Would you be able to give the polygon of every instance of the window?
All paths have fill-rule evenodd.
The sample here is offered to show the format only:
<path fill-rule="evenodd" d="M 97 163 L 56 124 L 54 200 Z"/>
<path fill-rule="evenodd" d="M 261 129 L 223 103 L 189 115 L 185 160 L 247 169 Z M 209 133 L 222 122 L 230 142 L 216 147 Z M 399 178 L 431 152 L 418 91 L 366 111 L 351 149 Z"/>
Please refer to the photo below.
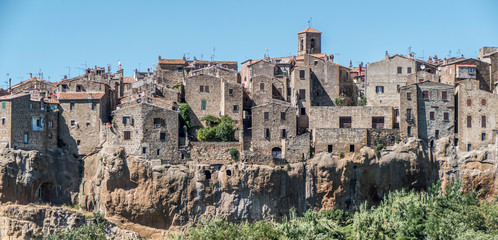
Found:
<path fill-rule="evenodd" d="M 91 110 L 96 110 L 97 108 L 97 103 L 92 103 Z"/>
<path fill-rule="evenodd" d="M 48 133 L 48 138 L 51 139 L 52 139 L 52 134 L 50 133 Z"/>
<path fill-rule="evenodd" d="M 129 124 L 130 124 L 130 118 L 132 117 L 128 116 L 123 116 L 123 125 L 125 125 L 125 126 Z"/>
<path fill-rule="evenodd" d="M 200 87 L 200 91 L 199 89 L 200 92 L 204 92 L 204 86 L 202 85 L 198 86 Z"/>
<path fill-rule="evenodd" d="M 412 71 L 412 68 L 411 67 L 407 67 L 407 72 L 409 75 Z"/>
<path fill-rule="evenodd" d="M 406 118 L 407 120 L 411 120 L 412 116 L 411 111 L 411 109 L 407 109 Z"/>
<path fill-rule="evenodd" d="M 471 144 L 467 144 L 467 151 L 471 151 L 472 147 L 471 148 L 472 145 Z"/>
<path fill-rule="evenodd" d="M 82 92 L 82 88 L 83 89 L 82 85 L 78 84 L 76 87 L 76 92 Z"/>
<path fill-rule="evenodd" d="M 228 94 L 229 92 L 229 96 L 233 96 L 233 89 L 229 89 Z"/>
<path fill-rule="evenodd" d="M 481 116 L 481 124 L 482 128 L 486 128 L 486 116 Z"/>
<path fill-rule="evenodd" d="M 24 144 L 27 144 L 28 142 L 28 133 L 24 133 Z"/>
<path fill-rule="evenodd" d="M 160 149 L 157 149 L 156 154 L 156 155 L 160 155 Z"/>
<path fill-rule="evenodd" d="M 481 141 L 486 141 L 486 133 L 481 133 Z"/>
<path fill-rule="evenodd" d="M 2 119 L 2 125 L 5 125 L 6 119 L 4 116 Z"/>
<path fill-rule="evenodd" d="M 422 94 L 423 99 L 429 99 L 430 98 L 429 94 L 430 96 L 429 91 L 423 91 Z"/>
<path fill-rule="evenodd" d="M 410 138 L 412 135 L 412 130 L 411 126 L 408 126 L 407 129 L 407 134 Z"/>
<path fill-rule="evenodd" d="M 72 125 L 70 126 L 75 126 L 76 124 L 75 120 L 71 120 L 70 124 Z"/>
<path fill-rule="evenodd" d="M 299 71 L 300 79 L 305 79 L 305 70 L 301 70 Z"/>
<path fill-rule="evenodd" d="M 263 91 L 264 89 L 264 82 L 260 82 L 260 90 Z"/>
<path fill-rule="evenodd" d="M 204 86 L 204 88 L 205 92 L 209 93 L 210 92 L 209 87 L 210 86 Z"/>
<path fill-rule="evenodd" d="M 486 105 L 486 99 L 481 99 L 481 105 L 484 106 Z"/>
<path fill-rule="evenodd" d="M 42 128 L 41 123 L 41 119 L 40 118 L 36 118 L 36 127 L 40 128 L 41 126 Z"/>
<path fill-rule="evenodd" d="M 468 72 L 470 73 L 474 73 L 475 72 L 475 68 L 468 68 Z"/>
<path fill-rule="evenodd" d="M 407 92 L 407 100 L 412 100 L 411 96 L 411 92 Z"/>
<path fill-rule="evenodd" d="M 149 89 L 150 87 L 148 83 L 146 86 L 146 89 Z"/>
<path fill-rule="evenodd" d="M 4 102 L 2 102 L 2 109 L 5 109 L 6 107 L 6 103 Z"/>
<path fill-rule="evenodd" d="M 147 152 L 147 147 L 142 147 L 142 154 L 146 154 Z"/>
<path fill-rule="evenodd" d="M 333 149 L 333 145 L 328 145 L 328 152 L 331 153 L 332 153 Z"/>
<path fill-rule="evenodd" d="M 376 93 L 384 93 L 384 87 L 382 86 L 376 86 Z"/>
<path fill-rule="evenodd" d="M 302 115 L 306 115 L 306 110 L 304 107 L 300 109 L 300 114 Z"/>
<path fill-rule="evenodd" d="M 471 106 L 472 104 L 472 100 L 471 99 L 467 99 L 467 106 Z"/>
<path fill-rule="evenodd" d="M 450 113 L 446 112 L 444 114 L 444 121 L 449 121 L 449 114 Z"/>
<path fill-rule="evenodd" d="M 314 62 L 314 65 L 318 65 L 318 61 L 316 59 Z M 313 41 L 314 39 L 311 40 Z M 312 42 L 312 43 L 313 43 L 313 42 Z"/>
<path fill-rule="evenodd" d="M 399 116 L 399 109 L 395 109 L 396 118 L 397 117 Z"/>
<path fill-rule="evenodd" d="M 264 112 L 264 120 L 267 121 L 269 120 L 269 112 Z"/>
<path fill-rule="evenodd" d="M 238 105 L 233 105 L 233 111 L 234 113 L 238 113 L 239 111 Z"/>
<path fill-rule="evenodd" d="M 270 129 L 269 128 L 265 128 L 264 135 L 264 136 L 266 139 L 270 139 Z"/>
<path fill-rule="evenodd" d="M 402 74 L 402 67 L 397 67 L 397 74 Z"/>
<path fill-rule="evenodd" d="M 123 132 L 124 138 L 124 140 L 130 140 L 131 138 L 131 131 L 125 131 Z"/>
<path fill-rule="evenodd" d="M 304 100 L 305 98 L 305 94 L 306 90 L 304 89 L 300 89 L 299 92 L 299 98 L 300 100 Z"/>
<path fill-rule="evenodd" d="M 353 145 L 350 145 L 350 152 L 355 152 L 355 145 L 351 144 Z"/>
<path fill-rule="evenodd" d="M 287 88 L 287 95 L 290 96 L 291 94 L 291 88 Z"/>
<path fill-rule="evenodd" d="M 158 138 L 162 141 L 165 141 L 166 139 L 166 132 L 160 132 L 160 138 Z"/>
<path fill-rule="evenodd" d="M 435 138 L 438 139 L 439 137 L 439 130 L 435 130 Z"/>
<path fill-rule="evenodd" d="M 281 120 L 286 120 L 286 112 L 281 112 Z"/>
<path fill-rule="evenodd" d="M 70 103 L 70 111 L 73 111 L 75 106 L 75 103 Z"/>
<path fill-rule="evenodd" d="M 30 109 L 33 109 L 33 105 L 34 104 L 30 103 Z"/>
<path fill-rule="evenodd" d="M 472 126 L 472 117 L 471 116 L 467 116 L 467 128 L 471 128 Z"/>
<path fill-rule="evenodd" d="M 340 123 L 339 128 L 351 128 L 352 122 L 352 117 L 348 116 L 344 117 L 339 117 L 339 121 Z"/>
<path fill-rule="evenodd" d="M 397 93 L 400 93 L 400 85 L 397 85 Z"/>
<path fill-rule="evenodd" d="M 286 129 L 281 129 L 280 132 L 280 138 L 286 138 L 287 136 Z"/>
<path fill-rule="evenodd" d="M 435 120 L 435 112 L 430 112 L 430 120 Z"/>
<path fill-rule="evenodd" d="M 182 69 L 183 71 L 182 67 L 178 67 L 178 72 L 181 73 L 182 73 Z"/>
<path fill-rule="evenodd" d="M 372 128 L 379 129 L 383 129 L 384 127 L 384 117 L 372 117 Z"/>
<path fill-rule="evenodd" d="M 446 91 L 442 91 L 442 100 L 447 100 L 447 92 Z"/>
<path fill-rule="evenodd" d="M 77 140 L 77 146 L 80 146 L 81 142 L 81 140 Z"/>
<path fill-rule="evenodd" d="M 161 125 L 161 118 L 154 118 L 153 120 L 154 124 L 154 128 L 159 128 Z"/>
<path fill-rule="evenodd" d="M 201 100 L 201 110 L 206 110 L 206 100 Z"/>

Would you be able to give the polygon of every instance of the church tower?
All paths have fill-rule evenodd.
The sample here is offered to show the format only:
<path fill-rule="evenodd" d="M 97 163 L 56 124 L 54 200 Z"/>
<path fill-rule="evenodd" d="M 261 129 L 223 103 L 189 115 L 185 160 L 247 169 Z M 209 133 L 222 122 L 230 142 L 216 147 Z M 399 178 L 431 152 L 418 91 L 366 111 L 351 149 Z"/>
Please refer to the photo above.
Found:
<path fill-rule="evenodd" d="M 317 30 L 310 27 L 309 27 L 304 30 L 298 33 L 298 55 L 312 54 L 321 53 L 321 32 Z"/>

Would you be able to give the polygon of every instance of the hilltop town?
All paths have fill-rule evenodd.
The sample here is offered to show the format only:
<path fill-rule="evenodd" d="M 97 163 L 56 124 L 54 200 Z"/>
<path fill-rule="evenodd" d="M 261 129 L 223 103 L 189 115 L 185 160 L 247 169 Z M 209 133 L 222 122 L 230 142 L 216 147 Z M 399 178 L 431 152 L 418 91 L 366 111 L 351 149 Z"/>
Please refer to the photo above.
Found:
<path fill-rule="evenodd" d="M 65 78 L 58 82 L 49 82 L 33 77 L 2 91 L 0 115 L 2 119 L 0 143 L 8 148 L 47 152 L 62 148 L 82 157 L 99 150 L 105 142 L 116 147 L 123 147 L 127 155 L 139 156 L 156 164 L 170 164 L 181 163 L 193 158 L 214 162 L 224 162 L 254 153 L 291 162 L 303 161 L 322 151 L 345 157 L 355 156 L 364 145 L 381 150 L 410 137 L 420 138 L 431 147 L 436 139 L 447 137 L 462 151 L 470 151 L 495 142 L 498 129 L 497 120 L 498 47 L 482 47 L 477 58 L 459 58 L 441 59 L 436 56 L 423 60 L 415 58 L 414 54 L 404 55 L 385 53 L 384 59 L 364 65 L 346 67 L 334 62 L 334 57 L 321 52 L 321 31 L 308 27 L 297 34 L 297 56 L 256 59 L 242 62 L 240 72 L 236 61 L 216 61 L 158 58 L 157 68 L 146 72 L 134 71 L 133 77 L 125 77 L 122 68 L 115 73 L 98 66 L 86 69 L 85 74 L 74 78 Z M 215 133 L 219 128 L 226 136 L 222 138 Z M 197 154 L 201 149 L 209 154 Z"/>

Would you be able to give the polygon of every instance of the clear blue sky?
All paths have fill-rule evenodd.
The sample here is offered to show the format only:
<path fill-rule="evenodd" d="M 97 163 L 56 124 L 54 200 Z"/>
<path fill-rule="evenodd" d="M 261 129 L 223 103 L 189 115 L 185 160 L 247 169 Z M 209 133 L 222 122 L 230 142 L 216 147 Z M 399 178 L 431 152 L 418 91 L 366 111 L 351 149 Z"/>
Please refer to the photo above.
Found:
<path fill-rule="evenodd" d="M 158 54 L 165 58 L 180 58 L 185 54 L 189 57 L 208 59 L 214 54 L 216 60 L 235 60 L 241 62 L 249 59 L 262 58 L 267 48 L 271 57 L 295 55 L 297 51 L 297 33 L 308 26 L 308 20 L 312 16 L 312 27 L 322 31 L 322 52 L 335 54 L 337 63 L 348 65 L 351 59 L 354 64 L 372 62 L 382 59 L 386 50 L 390 53 L 407 54 L 409 45 L 417 56 L 426 58 L 430 55 L 447 56 L 450 50 L 453 56 L 459 51 L 467 57 L 476 57 L 480 46 L 498 46 L 498 1 L 491 0 L 463 1 L 458 0 L 448 1 L 290 1 L 215 1 L 102 1 L 0 0 L 0 87 L 7 87 L 7 72 L 15 84 L 28 78 L 30 72 L 36 75 L 40 68 L 46 80 L 59 81 L 71 66 L 71 77 L 81 74 L 86 63 L 88 67 L 112 65 L 112 71 L 116 71 L 119 59 L 122 63 L 126 75 L 131 76 L 134 69 L 139 68 L 143 71 L 157 63 Z"/>

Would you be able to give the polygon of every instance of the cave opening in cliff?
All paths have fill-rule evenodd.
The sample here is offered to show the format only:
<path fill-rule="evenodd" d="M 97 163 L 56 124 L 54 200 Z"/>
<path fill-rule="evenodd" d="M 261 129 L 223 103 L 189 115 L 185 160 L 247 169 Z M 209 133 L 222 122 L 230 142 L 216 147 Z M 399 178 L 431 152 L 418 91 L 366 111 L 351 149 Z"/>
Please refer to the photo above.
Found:
<path fill-rule="evenodd" d="M 227 176 L 231 176 L 232 174 L 231 170 L 226 170 L 226 174 Z"/>
<path fill-rule="evenodd" d="M 38 199 L 43 202 L 51 202 L 57 198 L 53 195 L 55 195 L 55 191 L 54 184 L 51 182 L 46 182 L 41 184 L 38 190 Z"/>

